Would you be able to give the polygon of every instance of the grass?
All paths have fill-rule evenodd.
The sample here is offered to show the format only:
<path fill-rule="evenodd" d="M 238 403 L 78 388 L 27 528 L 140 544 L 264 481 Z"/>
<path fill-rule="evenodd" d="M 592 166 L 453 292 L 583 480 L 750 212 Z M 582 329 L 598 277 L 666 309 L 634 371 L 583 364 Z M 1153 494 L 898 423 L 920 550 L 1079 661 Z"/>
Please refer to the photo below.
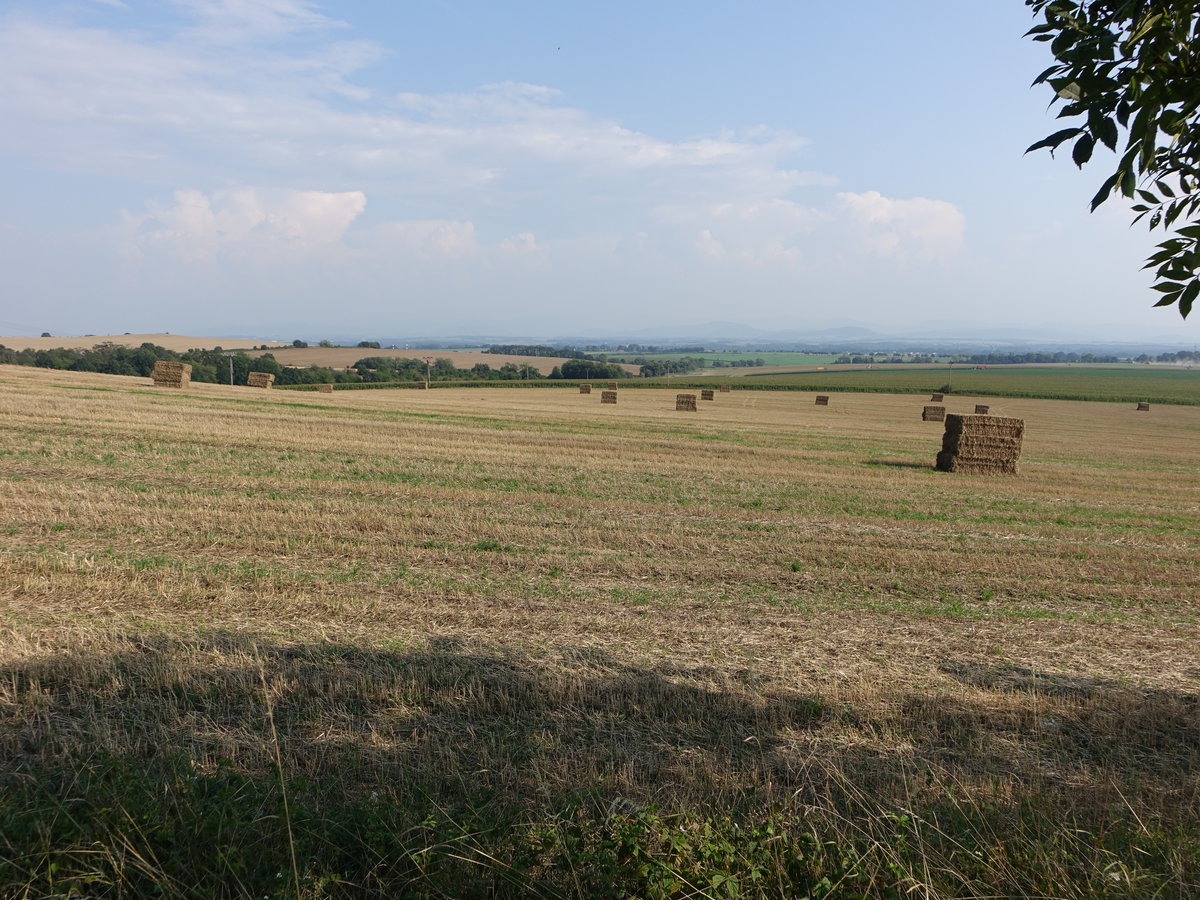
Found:
<path fill-rule="evenodd" d="M 821 409 L 793 393 L 739 391 L 677 415 L 672 391 L 622 391 L 616 407 L 567 391 L 358 392 L 333 398 L 194 384 L 186 394 L 147 391 L 138 379 L 4 368 L 0 571 L 0 896 L 851 897 L 1189 897 L 1200 891 L 1200 708 L 1194 648 L 1200 633 L 1200 491 L 1194 475 L 1200 409 L 1018 399 L 992 405 L 1027 422 L 1021 476 L 989 479 L 932 472 L 941 426 L 918 421 L 922 398 L 848 393 Z"/>

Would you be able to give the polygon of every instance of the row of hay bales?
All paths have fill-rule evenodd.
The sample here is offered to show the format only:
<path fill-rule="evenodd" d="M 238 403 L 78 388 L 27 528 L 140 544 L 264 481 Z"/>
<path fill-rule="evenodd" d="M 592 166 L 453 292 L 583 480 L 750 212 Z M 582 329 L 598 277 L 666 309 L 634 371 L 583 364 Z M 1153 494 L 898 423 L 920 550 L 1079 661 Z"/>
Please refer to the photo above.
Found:
<path fill-rule="evenodd" d="M 157 360 L 151 374 L 153 384 L 158 387 L 184 388 L 189 386 L 192 368 L 191 364 L 165 360 Z M 247 385 L 254 388 L 269 389 L 273 386 L 275 375 L 271 373 L 252 371 L 247 374 Z"/>

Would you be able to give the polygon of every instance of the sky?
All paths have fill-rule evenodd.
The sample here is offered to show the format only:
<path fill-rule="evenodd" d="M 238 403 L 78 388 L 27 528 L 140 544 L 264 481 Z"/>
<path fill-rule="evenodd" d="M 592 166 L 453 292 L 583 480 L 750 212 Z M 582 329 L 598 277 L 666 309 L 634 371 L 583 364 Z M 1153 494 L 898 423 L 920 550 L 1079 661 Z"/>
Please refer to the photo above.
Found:
<path fill-rule="evenodd" d="M 1156 240 L 1115 200 L 1089 215 L 1088 204 L 1113 159 L 1102 152 L 1080 173 L 1067 158 L 1023 150 L 1058 127 L 1047 89 L 1029 84 L 1051 62 L 1045 47 L 1022 37 L 1033 21 L 1022 0 L 808 2 L 458 2 L 454 0 L 0 0 L 0 334 L 161 332 L 290 339 L 451 335 L 677 335 L 717 321 L 792 333 L 851 324 L 881 331 L 1015 329 L 1038 335 L 1199 341 L 1200 325 L 1158 308 L 1142 264 Z"/>

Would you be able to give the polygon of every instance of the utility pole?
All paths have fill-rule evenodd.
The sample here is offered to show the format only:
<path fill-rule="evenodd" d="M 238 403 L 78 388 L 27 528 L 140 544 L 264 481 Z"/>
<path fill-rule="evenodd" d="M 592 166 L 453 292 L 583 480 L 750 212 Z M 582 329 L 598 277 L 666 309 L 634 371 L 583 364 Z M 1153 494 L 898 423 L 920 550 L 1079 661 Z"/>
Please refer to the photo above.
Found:
<path fill-rule="evenodd" d="M 433 358 L 434 357 L 427 356 L 423 357 L 426 362 L 427 366 L 426 389 L 430 389 L 430 368 Z"/>

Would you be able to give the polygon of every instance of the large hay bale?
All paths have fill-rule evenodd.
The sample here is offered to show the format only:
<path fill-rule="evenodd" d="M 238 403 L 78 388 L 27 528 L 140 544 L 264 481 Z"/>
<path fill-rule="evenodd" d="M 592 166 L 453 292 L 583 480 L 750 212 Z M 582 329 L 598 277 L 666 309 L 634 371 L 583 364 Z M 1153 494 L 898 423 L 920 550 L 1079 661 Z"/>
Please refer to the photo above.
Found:
<path fill-rule="evenodd" d="M 592 385 L 587 383 L 579 384 L 579 394 L 590 394 L 592 390 Z"/>
<path fill-rule="evenodd" d="M 617 404 L 617 392 L 614 390 L 603 390 L 601 393 L 601 400 L 602 404 Z"/>
<path fill-rule="evenodd" d="M 617 390 L 618 385 L 616 381 L 611 381 L 607 383 L 607 389 L 613 391 Z"/>
<path fill-rule="evenodd" d="M 419 390 L 425 390 L 429 389 L 429 383 L 421 381 L 423 382 L 418 382 L 413 386 Z"/>
<path fill-rule="evenodd" d="M 731 392 L 731 385 L 727 384 L 720 385 L 720 392 Z"/>
<path fill-rule="evenodd" d="M 944 406 L 928 405 L 923 406 L 922 421 L 944 421 L 946 417 Z"/>
<path fill-rule="evenodd" d="M 715 400 L 715 394 L 713 390 L 709 389 L 701 389 L 701 400 L 711 401 Z"/>
<path fill-rule="evenodd" d="M 817 395 L 815 399 L 815 405 L 828 406 L 829 404 L 829 395 Z"/>
<path fill-rule="evenodd" d="M 697 411 L 697 399 L 695 394 L 682 393 L 677 395 L 676 400 L 676 411 Z"/>
<path fill-rule="evenodd" d="M 989 405 L 977 404 L 974 409 L 975 414 L 986 415 L 989 413 L 990 407 Z"/>
<path fill-rule="evenodd" d="M 325 393 L 333 393 L 334 389 L 333 384 L 329 383 L 320 383 L 318 386 L 318 392 Z"/>
<path fill-rule="evenodd" d="M 187 387 L 190 383 L 191 365 L 175 361 L 159 360 L 155 363 L 152 373 L 152 381 L 155 386 L 178 388 Z"/>
<path fill-rule="evenodd" d="M 942 471 L 975 474 L 1017 474 L 1025 423 L 1020 419 L 979 414 L 972 415 L 950 414 L 945 416 L 945 431 L 941 450 L 937 455 L 935 467 Z"/>
<path fill-rule="evenodd" d="M 271 373 L 265 372 L 252 371 L 247 373 L 247 385 L 254 388 L 269 389 L 271 388 L 275 379 L 275 375 Z"/>
<path fill-rule="evenodd" d="M 1150 411 L 1150 406 L 1149 402 L 1143 401 L 1137 403 L 1137 411 Z"/>
<path fill-rule="evenodd" d="M 932 402 L 943 402 L 944 398 L 943 393 L 937 392 L 933 392 L 930 398 Z"/>

